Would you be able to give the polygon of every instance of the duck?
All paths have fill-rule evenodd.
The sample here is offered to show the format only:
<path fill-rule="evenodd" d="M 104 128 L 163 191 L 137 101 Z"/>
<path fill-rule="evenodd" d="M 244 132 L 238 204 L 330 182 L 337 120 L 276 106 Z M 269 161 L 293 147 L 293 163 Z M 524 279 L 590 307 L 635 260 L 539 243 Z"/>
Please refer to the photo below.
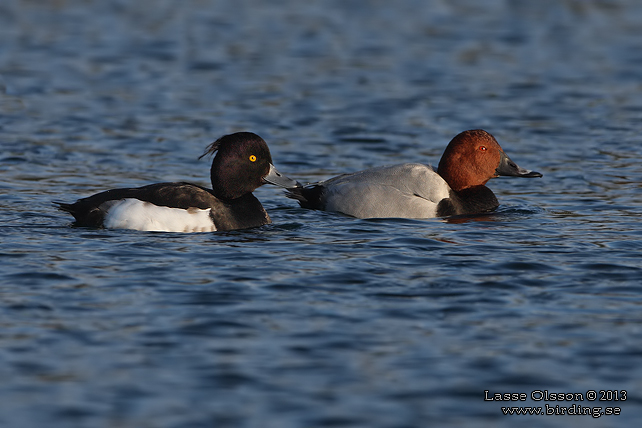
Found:
<path fill-rule="evenodd" d="M 208 155 L 214 155 L 210 171 L 212 189 L 185 182 L 169 182 L 152 184 L 135 188 L 120 188 L 108 190 L 80 199 L 73 203 L 53 202 L 59 209 L 72 215 L 75 220 L 74 226 L 114 229 L 127 229 L 145 231 L 180 232 L 202 232 L 225 231 L 258 227 L 272 222 L 269 215 L 252 192 L 265 183 L 287 188 L 298 188 L 301 184 L 280 173 L 274 166 L 267 143 L 257 134 L 250 132 L 238 132 L 223 136 L 207 146 L 200 159 Z"/>
<path fill-rule="evenodd" d="M 322 181 L 286 190 L 286 197 L 297 200 L 302 208 L 336 212 L 358 218 L 412 218 L 419 219 L 481 214 L 497 210 L 499 203 L 495 195 L 486 185 L 489 180 L 501 176 L 526 177 L 542 177 L 541 173 L 521 168 L 507 156 L 493 135 L 482 129 L 465 130 L 455 136 L 446 147 L 436 170 L 429 165 L 418 163 L 405 163 L 371 168 L 356 172 L 344 174 Z"/>

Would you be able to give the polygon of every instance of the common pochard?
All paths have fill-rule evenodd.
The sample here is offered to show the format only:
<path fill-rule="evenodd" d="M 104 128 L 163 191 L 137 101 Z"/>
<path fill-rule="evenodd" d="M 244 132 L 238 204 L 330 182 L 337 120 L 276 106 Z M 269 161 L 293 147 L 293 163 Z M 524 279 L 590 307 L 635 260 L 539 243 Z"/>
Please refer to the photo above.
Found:
<path fill-rule="evenodd" d="M 303 208 L 338 212 L 359 218 L 381 218 L 388 217 L 411 218 L 426 218 L 483 213 L 495 210 L 499 205 L 498 200 L 490 189 L 485 186 L 489 179 L 501 176 L 532 177 L 543 177 L 540 173 L 521 168 L 506 155 L 494 137 L 484 130 L 467 130 L 455 136 L 445 149 L 436 172 L 431 166 L 417 163 L 409 163 L 378 167 L 339 176 L 303 187 L 290 188 L 286 193 L 288 197 L 298 200 Z"/>

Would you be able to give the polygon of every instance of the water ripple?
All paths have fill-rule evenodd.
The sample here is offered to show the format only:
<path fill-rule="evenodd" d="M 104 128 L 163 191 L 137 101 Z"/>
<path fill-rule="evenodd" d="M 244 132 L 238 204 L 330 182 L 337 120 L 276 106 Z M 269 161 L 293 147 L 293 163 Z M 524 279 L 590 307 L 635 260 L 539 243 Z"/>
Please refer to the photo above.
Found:
<path fill-rule="evenodd" d="M 621 406 L 621 416 L 586 419 L 596 426 L 633 426 L 640 419 L 641 285 L 642 152 L 639 143 L 639 25 L 642 8 L 634 1 L 453 2 L 405 0 L 367 5 L 346 1 L 215 2 L 106 2 L 4 2 L 0 8 L 3 54 L 0 58 L 0 347 L 0 426 L 261 427 L 335 426 L 339 427 L 514 426 L 513 418 L 502 416 L 500 403 L 483 401 L 484 390 L 526 393 L 537 390 L 578 392 L 603 389 L 628 390 L 628 400 L 599 404 Z M 72 219 L 51 207 L 51 200 L 71 201 L 109 188 L 184 180 L 207 185 L 209 165 L 196 160 L 206 145 L 222 134 L 243 130 L 255 131 L 268 140 L 275 166 L 306 183 L 367 167 L 402 162 L 437 163 L 446 143 L 460 130 L 487 128 L 516 162 L 545 174 L 538 180 L 499 178 L 488 183 L 502 205 L 493 213 L 444 219 L 359 219 L 302 209 L 271 186 L 255 191 L 274 223 L 257 229 L 211 234 L 171 234 L 69 227 Z M 546 427 L 587 423 L 579 419 L 550 416 L 536 418 Z"/>

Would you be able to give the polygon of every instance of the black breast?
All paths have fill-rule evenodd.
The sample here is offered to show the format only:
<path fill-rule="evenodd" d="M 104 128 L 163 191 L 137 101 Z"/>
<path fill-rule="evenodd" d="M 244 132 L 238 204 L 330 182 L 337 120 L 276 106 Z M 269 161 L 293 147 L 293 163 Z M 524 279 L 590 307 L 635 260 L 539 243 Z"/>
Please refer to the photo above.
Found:
<path fill-rule="evenodd" d="M 248 193 L 243 196 L 229 201 L 217 199 L 218 203 L 212 205 L 210 215 L 214 222 L 217 230 L 221 231 L 228 230 L 242 229 L 260 226 L 271 223 L 271 219 L 258 200 L 252 193 Z"/>
<path fill-rule="evenodd" d="M 456 215 L 464 215 L 479 214 L 495 210 L 499 205 L 498 201 L 492 191 L 485 186 L 476 186 L 471 188 L 465 189 L 459 192 L 450 191 L 450 197 L 439 202 L 437 209 L 437 216 L 442 217 L 446 217 Z"/>

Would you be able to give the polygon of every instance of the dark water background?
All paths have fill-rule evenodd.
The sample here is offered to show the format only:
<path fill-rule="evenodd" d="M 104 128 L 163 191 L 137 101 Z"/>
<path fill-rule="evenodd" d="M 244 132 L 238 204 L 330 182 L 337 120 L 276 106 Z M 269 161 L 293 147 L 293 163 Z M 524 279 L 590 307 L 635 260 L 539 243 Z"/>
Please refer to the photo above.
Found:
<path fill-rule="evenodd" d="M 515 426 L 594 427 L 635 426 L 642 418 L 642 4 L 633 0 L 550 0 L 242 1 L 1 1 L 0 16 L 0 426 L 5 427 L 511 427 Z M 502 205 L 495 214 L 459 222 L 440 220 L 358 220 L 333 214 L 302 210 L 271 186 L 256 191 L 275 223 L 258 229 L 212 234 L 181 234 L 71 228 L 69 217 L 51 207 L 50 200 L 70 201 L 105 189 L 176 180 L 207 184 L 209 164 L 196 160 L 207 144 L 225 133 L 250 129 L 267 139 L 278 169 L 304 182 L 372 166 L 408 161 L 436 163 L 451 136 L 470 128 L 484 128 L 495 135 L 509 155 L 522 166 L 543 172 L 543 179 L 497 179 L 490 182 Z M 484 391 L 521 393 L 626 390 L 626 402 L 576 402 L 584 406 L 620 406 L 620 416 L 502 416 L 501 403 L 484 401 Z M 512 405 L 571 406 L 572 402 L 528 401 Z"/>

